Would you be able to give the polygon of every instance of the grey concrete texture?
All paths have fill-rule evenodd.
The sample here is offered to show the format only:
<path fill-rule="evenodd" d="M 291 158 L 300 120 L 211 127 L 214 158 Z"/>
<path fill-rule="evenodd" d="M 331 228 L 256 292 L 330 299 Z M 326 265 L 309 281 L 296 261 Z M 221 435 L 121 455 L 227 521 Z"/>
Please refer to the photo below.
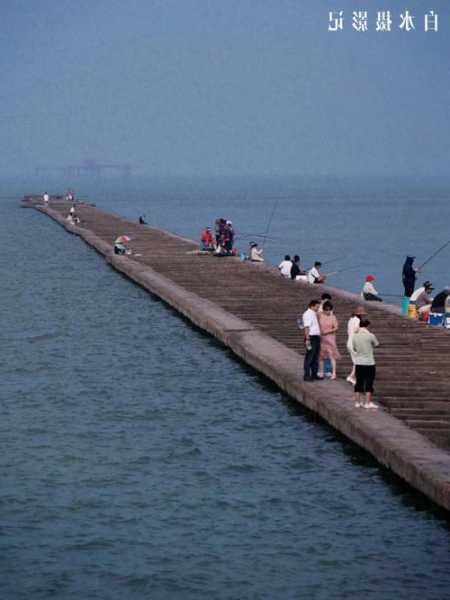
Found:
<path fill-rule="evenodd" d="M 424 437 L 382 410 L 374 411 L 356 409 L 350 399 L 349 386 L 342 381 L 326 382 L 305 382 L 301 379 L 302 367 L 302 356 L 262 332 L 246 321 L 232 315 L 212 302 L 186 290 L 177 284 L 146 266 L 134 261 L 132 257 L 114 255 L 112 247 L 89 230 L 68 224 L 58 212 L 46 207 L 38 208 L 57 221 L 71 233 L 78 235 L 105 257 L 113 267 L 173 307 L 197 326 L 214 336 L 233 351 L 237 356 L 278 385 L 284 392 L 318 415 L 351 440 L 372 454 L 378 461 L 445 509 L 450 510 L 450 454 L 434 445 Z M 336 295 L 343 290 L 330 288 Z"/>

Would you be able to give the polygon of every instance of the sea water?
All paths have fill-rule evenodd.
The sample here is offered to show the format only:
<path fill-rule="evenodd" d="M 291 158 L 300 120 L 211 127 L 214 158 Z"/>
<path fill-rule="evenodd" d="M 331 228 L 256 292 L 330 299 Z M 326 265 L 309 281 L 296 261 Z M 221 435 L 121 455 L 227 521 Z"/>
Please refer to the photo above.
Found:
<path fill-rule="evenodd" d="M 449 522 L 445 514 L 380 466 L 372 458 L 297 405 L 208 336 L 188 324 L 171 309 L 111 269 L 92 249 L 37 211 L 21 209 L 9 196 L 34 189 L 9 184 L 1 189 L 0 218 L 2 237 L 1 281 L 3 302 L 1 380 L 0 599 L 188 599 L 381 598 L 441 600 L 450 594 Z M 419 196 L 380 202 L 380 212 L 366 196 L 339 198 L 323 189 L 315 195 L 279 200 L 269 233 L 284 240 L 264 247 L 275 262 L 282 253 L 316 245 L 322 258 L 349 249 L 349 263 L 386 254 L 377 276 L 395 291 L 405 247 L 424 254 L 445 237 L 444 225 L 436 218 L 434 237 L 406 206 L 421 205 Z M 200 224 L 209 224 L 218 216 L 230 217 L 238 230 L 266 228 L 274 203 L 261 197 L 277 195 L 274 182 L 245 186 L 239 181 L 182 185 L 132 181 L 124 182 L 81 182 L 90 201 L 133 219 L 145 212 L 149 221 L 195 238 Z M 341 280 L 348 288 L 358 289 L 358 277 L 350 271 Z M 408 226 L 393 232 L 393 222 L 399 226 L 408 213 Z M 446 281 L 435 259 L 435 278 Z M 398 262 L 387 258 L 387 247 Z"/>

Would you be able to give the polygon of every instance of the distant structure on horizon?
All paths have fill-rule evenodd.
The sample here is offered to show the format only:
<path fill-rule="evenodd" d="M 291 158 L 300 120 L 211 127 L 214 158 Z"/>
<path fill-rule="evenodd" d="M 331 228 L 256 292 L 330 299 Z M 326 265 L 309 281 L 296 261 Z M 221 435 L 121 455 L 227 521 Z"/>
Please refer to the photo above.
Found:
<path fill-rule="evenodd" d="M 124 176 L 130 176 L 132 173 L 132 167 L 129 163 L 99 162 L 94 159 L 87 159 L 78 164 L 74 164 L 63 166 L 58 166 L 54 165 L 48 166 L 39 166 L 35 168 L 35 174 L 38 175 L 47 174 L 51 172 L 61 172 L 67 176 L 93 175 L 98 176 L 103 175 L 107 172 L 115 173 Z"/>

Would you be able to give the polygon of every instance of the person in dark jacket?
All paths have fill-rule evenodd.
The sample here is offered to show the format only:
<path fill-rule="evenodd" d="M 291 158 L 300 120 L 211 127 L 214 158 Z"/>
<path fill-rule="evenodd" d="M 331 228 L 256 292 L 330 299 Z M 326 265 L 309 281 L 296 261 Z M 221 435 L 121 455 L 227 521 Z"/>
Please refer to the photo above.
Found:
<path fill-rule="evenodd" d="M 415 286 L 417 269 L 413 265 L 415 257 L 411 256 L 407 256 L 405 262 L 403 266 L 402 277 L 404 288 L 404 295 L 409 298 L 413 293 Z"/>
<path fill-rule="evenodd" d="M 305 273 L 300 267 L 300 257 L 296 254 L 293 259 L 292 264 L 290 275 L 290 276 L 292 280 L 296 280 L 297 278 L 305 275 Z"/>
<path fill-rule="evenodd" d="M 446 287 L 434 297 L 431 307 L 431 312 L 436 313 L 445 313 L 445 306 L 447 297 L 450 295 L 450 287 Z"/>

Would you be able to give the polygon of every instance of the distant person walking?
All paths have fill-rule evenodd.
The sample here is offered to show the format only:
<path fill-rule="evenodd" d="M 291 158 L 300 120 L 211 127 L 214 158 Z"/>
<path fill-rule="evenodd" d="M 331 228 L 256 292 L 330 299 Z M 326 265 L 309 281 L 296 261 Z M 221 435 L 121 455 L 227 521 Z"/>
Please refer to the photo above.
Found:
<path fill-rule="evenodd" d="M 368 330 L 371 322 L 366 319 L 361 319 L 359 329 L 352 335 L 351 345 L 354 357 L 356 376 L 356 383 L 354 388 L 355 396 L 355 407 L 370 408 L 379 408 L 376 404 L 372 402 L 373 386 L 376 374 L 376 370 L 374 354 L 374 348 L 380 345 L 375 335 Z"/>
<path fill-rule="evenodd" d="M 416 275 L 418 271 L 413 265 L 415 257 L 411 256 L 407 256 L 405 262 L 403 266 L 402 275 L 402 280 L 404 288 L 404 295 L 409 298 L 413 294 L 415 286 L 416 280 Z"/>
<path fill-rule="evenodd" d="M 305 347 L 306 351 L 304 361 L 304 381 L 310 381 L 324 379 L 318 375 L 320 349 L 320 328 L 317 314 L 320 304 L 319 300 L 313 300 L 308 304 L 308 309 L 304 312 L 302 317 L 304 332 Z"/>

